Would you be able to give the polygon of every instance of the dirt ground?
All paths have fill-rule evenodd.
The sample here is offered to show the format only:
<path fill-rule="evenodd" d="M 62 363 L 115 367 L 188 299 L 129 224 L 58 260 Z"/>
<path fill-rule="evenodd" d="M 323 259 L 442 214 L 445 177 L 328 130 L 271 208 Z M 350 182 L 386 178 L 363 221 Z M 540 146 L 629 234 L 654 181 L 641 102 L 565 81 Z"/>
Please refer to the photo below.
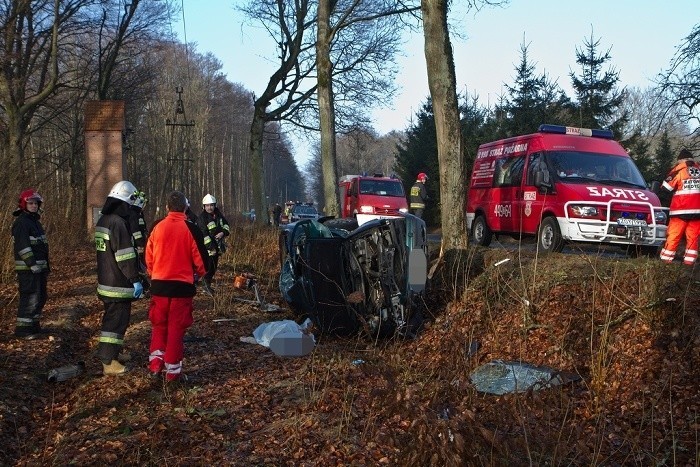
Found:
<path fill-rule="evenodd" d="M 135 301 L 125 346 L 131 371 L 122 377 L 103 377 L 95 352 L 103 306 L 96 297 L 94 250 L 89 244 L 70 255 L 54 254 L 43 324 L 51 332 L 48 340 L 22 341 L 12 338 L 17 297 L 14 283 L 0 284 L 0 465 L 200 465 L 216 463 L 230 465 L 699 465 L 700 411 L 700 274 L 679 264 L 663 265 L 653 259 L 623 259 L 571 254 L 541 258 L 512 251 L 476 249 L 438 268 L 424 302 L 429 315 L 425 329 L 415 341 L 373 341 L 365 337 L 317 336 L 314 352 L 299 358 L 279 357 L 263 346 L 240 341 L 262 323 L 295 317 L 287 309 L 276 287 L 278 261 L 274 236 L 267 246 L 247 245 L 248 257 L 225 259 L 217 276 L 215 299 L 199 293 L 195 300 L 195 323 L 186 335 L 184 370 L 193 380 L 188 385 L 168 384 L 150 377 L 146 370 L 150 332 L 146 300 Z M 480 365 L 498 359 L 544 365 L 578 376 L 578 381 L 552 388 L 498 396 L 476 392 L 468 374 Z M 256 274 L 265 299 L 284 308 L 272 314 L 239 299 L 253 300 L 252 291 L 233 289 L 233 275 L 247 270 Z M 49 369 L 84 360 L 86 372 L 60 384 L 46 381 Z"/>

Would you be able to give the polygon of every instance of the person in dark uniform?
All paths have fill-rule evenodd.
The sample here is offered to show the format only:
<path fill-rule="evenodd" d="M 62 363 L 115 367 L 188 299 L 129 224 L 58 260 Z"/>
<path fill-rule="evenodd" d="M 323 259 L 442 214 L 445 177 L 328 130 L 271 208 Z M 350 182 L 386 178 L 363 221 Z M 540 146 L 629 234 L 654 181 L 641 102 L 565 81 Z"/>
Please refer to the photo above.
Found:
<path fill-rule="evenodd" d="M 206 268 L 207 272 L 202 282 L 205 292 L 212 294 L 213 290 L 211 287 L 214 275 L 218 267 L 219 257 L 224 253 L 226 248 L 224 239 L 230 235 L 230 228 L 228 222 L 217 206 L 217 200 L 213 195 L 207 194 L 202 200 L 203 209 L 198 218 L 198 224 L 204 235 L 204 243 L 209 253 L 209 260 Z"/>
<path fill-rule="evenodd" d="M 417 176 L 416 182 L 415 182 L 410 191 L 410 212 L 421 219 L 428 199 L 428 195 L 425 183 L 428 178 L 426 174 L 421 172 Z"/>
<path fill-rule="evenodd" d="M 132 242 L 132 233 L 129 226 L 130 211 L 138 192 L 132 183 L 124 180 L 119 182 L 112 187 L 103 207 L 95 229 L 95 241 L 97 256 L 97 295 L 104 305 L 104 312 L 98 346 L 97 354 L 103 365 L 103 375 L 120 375 L 126 372 L 126 367 L 116 359 L 124 343 L 124 337 L 130 321 L 131 303 L 143 294 L 143 286 L 140 280 L 138 256 Z"/>
<path fill-rule="evenodd" d="M 19 197 L 18 207 L 12 214 L 17 217 L 12 226 L 12 234 L 15 264 L 19 290 L 19 299 L 15 337 L 27 340 L 37 339 L 42 336 L 40 324 L 41 313 L 47 300 L 47 279 L 49 271 L 49 249 L 44 229 L 40 221 L 40 209 L 43 199 L 33 188 L 23 190 Z"/>

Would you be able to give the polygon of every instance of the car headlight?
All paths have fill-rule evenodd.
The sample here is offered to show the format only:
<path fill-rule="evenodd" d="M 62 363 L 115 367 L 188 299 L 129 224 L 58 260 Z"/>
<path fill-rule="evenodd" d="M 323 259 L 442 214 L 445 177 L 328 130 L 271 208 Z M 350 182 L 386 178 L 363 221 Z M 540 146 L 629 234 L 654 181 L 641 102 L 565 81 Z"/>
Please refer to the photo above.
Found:
<path fill-rule="evenodd" d="M 596 217 L 599 215 L 599 211 L 597 207 L 593 206 L 577 205 L 579 206 L 570 206 L 570 209 L 573 215 L 577 217 Z"/>
<path fill-rule="evenodd" d="M 661 210 L 657 211 L 655 211 L 654 216 L 655 222 L 658 224 L 666 224 L 667 220 L 667 216 L 665 212 Z"/>
<path fill-rule="evenodd" d="M 399 212 L 404 213 L 408 213 L 408 209 L 406 208 L 401 208 L 400 207 Z"/>
<path fill-rule="evenodd" d="M 372 206 L 371 206 L 364 205 L 360 206 L 360 213 L 367 214 L 371 214 L 375 211 L 374 210 Z"/>

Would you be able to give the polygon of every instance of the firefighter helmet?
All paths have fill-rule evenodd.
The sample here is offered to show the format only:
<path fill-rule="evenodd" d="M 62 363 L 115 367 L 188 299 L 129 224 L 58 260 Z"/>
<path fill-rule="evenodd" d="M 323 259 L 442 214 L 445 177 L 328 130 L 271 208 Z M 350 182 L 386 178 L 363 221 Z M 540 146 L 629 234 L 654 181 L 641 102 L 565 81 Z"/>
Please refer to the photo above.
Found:
<path fill-rule="evenodd" d="M 22 191 L 19 197 L 18 207 L 22 210 L 26 210 L 27 205 L 27 201 L 32 200 L 38 201 L 39 207 L 43 201 L 42 196 L 32 188 L 29 188 L 23 191 Z"/>
<path fill-rule="evenodd" d="M 124 201 L 131 205 L 133 204 L 137 197 L 138 190 L 136 188 L 130 181 L 123 180 L 116 183 L 112 188 L 108 196 L 114 198 Z"/>
<path fill-rule="evenodd" d="M 202 204 L 205 205 L 211 204 L 216 205 L 217 201 L 215 197 L 213 195 L 209 194 L 206 194 L 202 200 Z"/>
<path fill-rule="evenodd" d="M 417 175 L 417 180 L 423 182 L 425 182 L 428 178 L 428 176 L 424 173 L 422 172 Z"/>

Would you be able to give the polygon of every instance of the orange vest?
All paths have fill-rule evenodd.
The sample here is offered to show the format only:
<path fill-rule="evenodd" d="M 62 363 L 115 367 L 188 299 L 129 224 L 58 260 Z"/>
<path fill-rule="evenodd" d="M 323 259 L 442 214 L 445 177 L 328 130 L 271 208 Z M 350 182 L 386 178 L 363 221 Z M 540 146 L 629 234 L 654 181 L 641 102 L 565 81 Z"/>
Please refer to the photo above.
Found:
<path fill-rule="evenodd" d="M 679 161 L 669 173 L 667 177 L 663 183 L 663 187 L 674 193 L 671 202 L 669 215 L 672 217 L 680 217 L 686 219 L 700 219 L 700 165 L 692 159 L 684 159 Z"/>

